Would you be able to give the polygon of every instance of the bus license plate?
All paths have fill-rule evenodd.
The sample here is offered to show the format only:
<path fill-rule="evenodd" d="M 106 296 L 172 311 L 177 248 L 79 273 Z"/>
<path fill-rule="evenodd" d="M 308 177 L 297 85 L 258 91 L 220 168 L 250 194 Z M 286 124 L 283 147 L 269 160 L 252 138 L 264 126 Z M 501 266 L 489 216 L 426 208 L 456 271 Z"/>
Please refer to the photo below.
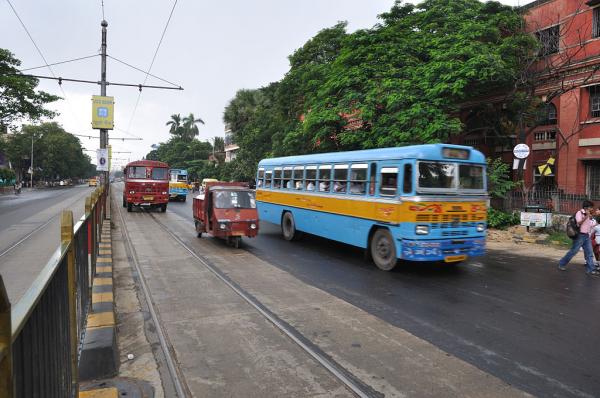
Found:
<path fill-rule="evenodd" d="M 143 200 L 147 201 L 151 201 L 155 198 L 152 196 L 143 196 Z"/>
<path fill-rule="evenodd" d="M 444 259 L 444 261 L 448 263 L 452 262 L 456 262 L 465 260 L 468 257 L 465 255 L 458 255 L 454 256 L 446 256 Z"/>

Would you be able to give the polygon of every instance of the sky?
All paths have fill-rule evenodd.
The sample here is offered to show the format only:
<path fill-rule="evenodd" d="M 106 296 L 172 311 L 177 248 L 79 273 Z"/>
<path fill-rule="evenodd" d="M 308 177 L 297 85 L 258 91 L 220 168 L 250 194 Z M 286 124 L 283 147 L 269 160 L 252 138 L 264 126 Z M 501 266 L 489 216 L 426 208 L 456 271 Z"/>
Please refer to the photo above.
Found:
<path fill-rule="evenodd" d="M 0 0 L 0 47 L 8 49 L 22 62 L 21 69 L 45 66 L 25 73 L 95 81 L 100 80 L 101 22 L 103 18 L 108 22 L 107 55 L 147 72 L 151 65 L 151 74 L 182 87 L 184 91 L 174 90 L 145 89 L 140 93 L 136 87 L 108 86 L 106 94 L 115 98 L 115 130 L 109 131 L 110 143 L 113 148 L 113 168 L 141 158 L 150 151 L 152 145 L 167 141 L 170 137 L 166 123 L 172 114 L 193 114 L 206 123 L 199 126 L 201 141 L 224 135 L 223 111 L 238 90 L 262 87 L 282 78 L 289 69 L 287 57 L 322 29 L 335 25 L 339 21 L 348 21 L 348 32 L 371 27 L 378 22 L 377 15 L 390 9 L 395 0 L 204 0 L 61 0 L 57 1 L 9 0 L 31 36 L 31 40 L 7 0 Z M 55 120 L 71 133 L 99 137 L 98 130 L 91 130 L 91 96 L 101 94 L 99 85 L 63 82 L 62 89 L 56 81 L 41 79 L 38 88 L 64 98 L 47 107 L 61 113 Z M 109 58 L 107 64 L 107 81 L 112 82 L 169 86 L 165 82 L 156 79 Z M 95 164 L 95 151 L 99 146 L 99 138 L 80 137 L 81 142 Z M 83 57 L 94 56 L 84 60 L 53 66 L 49 71 L 35 44 L 49 64 Z M 528 0 L 501 0 L 503 4 L 516 5 L 527 4 Z M 136 138 L 122 141 L 118 138 Z"/>

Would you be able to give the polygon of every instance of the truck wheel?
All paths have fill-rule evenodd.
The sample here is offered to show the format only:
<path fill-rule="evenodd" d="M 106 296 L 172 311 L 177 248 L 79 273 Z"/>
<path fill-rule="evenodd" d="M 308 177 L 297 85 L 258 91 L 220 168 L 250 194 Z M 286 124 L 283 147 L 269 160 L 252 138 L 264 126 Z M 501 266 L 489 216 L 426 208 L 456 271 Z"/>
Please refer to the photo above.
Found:
<path fill-rule="evenodd" d="M 371 239 L 370 246 L 371 256 L 376 266 L 383 271 L 390 271 L 396 266 L 397 262 L 396 249 L 393 237 L 387 229 L 378 229 L 373 235 Z"/>
<path fill-rule="evenodd" d="M 127 203 L 127 212 L 131 212 L 132 210 L 132 205 L 131 203 Z"/>
<path fill-rule="evenodd" d="M 290 241 L 296 240 L 299 236 L 299 232 L 296 230 L 294 218 L 291 212 L 285 212 L 282 218 L 281 225 L 282 234 L 285 240 Z"/>
<path fill-rule="evenodd" d="M 202 232 L 198 221 L 194 221 L 196 233 L 198 238 L 202 238 Z"/>
<path fill-rule="evenodd" d="M 241 244 L 241 237 L 238 236 L 233 238 L 233 245 L 236 249 L 240 249 L 239 248 Z"/>

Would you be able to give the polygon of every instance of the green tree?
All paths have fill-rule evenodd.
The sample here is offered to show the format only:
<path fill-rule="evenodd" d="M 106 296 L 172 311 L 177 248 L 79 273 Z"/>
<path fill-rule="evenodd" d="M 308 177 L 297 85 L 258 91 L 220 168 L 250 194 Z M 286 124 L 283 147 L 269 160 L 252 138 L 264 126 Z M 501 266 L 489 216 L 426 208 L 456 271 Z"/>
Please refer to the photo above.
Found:
<path fill-rule="evenodd" d="M 176 137 L 181 137 L 182 135 L 182 131 L 181 118 L 180 114 L 175 114 L 171 115 L 171 120 L 169 120 L 165 125 L 170 126 L 169 133 Z"/>
<path fill-rule="evenodd" d="M 194 114 L 190 113 L 188 116 L 183 118 L 183 130 L 182 137 L 186 140 L 190 141 L 199 135 L 199 130 L 197 126 L 198 123 L 205 125 L 203 120 L 199 118 L 195 118 Z"/>
<path fill-rule="evenodd" d="M 488 164 L 487 171 L 487 186 L 489 194 L 493 198 L 504 198 L 506 194 L 511 191 L 519 185 L 519 183 L 513 181 L 510 177 L 510 165 L 506 163 L 500 158 L 486 160 Z"/>
<path fill-rule="evenodd" d="M 0 48 L 0 132 L 3 126 L 11 126 L 17 121 L 24 119 L 28 119 L 34 121 L 44 117 L 54 117 L 56 113 L 45 109 L 44 105 L 55 101 L 61 98 L 42 91 L 36 91 L 35 89 L 38 84 L 38 79 L 22 76 L 19 72 L 17 68 L 21 63 L 10 51 Z"/>

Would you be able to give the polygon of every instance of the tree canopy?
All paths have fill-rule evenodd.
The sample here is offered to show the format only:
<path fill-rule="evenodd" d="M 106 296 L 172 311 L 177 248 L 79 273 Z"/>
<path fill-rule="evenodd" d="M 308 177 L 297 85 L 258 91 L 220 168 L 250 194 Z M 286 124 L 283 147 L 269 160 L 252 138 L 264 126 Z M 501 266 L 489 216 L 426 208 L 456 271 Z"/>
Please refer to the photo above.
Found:
<path fill-rule="evenodd" d="M 248 178 L 252 178 L 257 163 L 262 157 L 318 152 L 374 148 L 446 141 L 464 128 L 460 118 L 461 105 L 478 99 L 493 91 L 512 91 L 536 46 L 535 40 L 523 31 L 523 19 L 515 9 L 493 1 L 483 3 L 477 0 L 426 0 L 417 6 L 397 1 L 390 11 L 380 16 L 380 23 L 370 29 L 347 33 L 345 22 L 321 31 L 290 56 L 290 69 L 281 81 L 255 90 L 240 90 L 225 109 L 224 120 L 232 131 L 235 141 L 240 147 L 235 168 Z M 514 115 L 507 113 L 500 117 L 485 119 L 489 124 L 506 125 Z"/>
<path fill-rule="evenodd" d="M 20 132 L 2 136 L 0 140 L 0 149 L 4 151 L 16 172 L 18 178 L 23 179 L 31 163 L 31 146 L 33 141 L 34 173 L 35 179 L 54 180 L 69 178 L 86 178 L 95 174 L 95 167 L 91 162 L 90 156 L 84 154 L 79 139 L 68 133 L 57 123 L 53 122 L 39 125 L 23 125 Z"/>
<path fill-rule="evenodd" d="M 51 117 L 55 116 L 55 112 L 45 109 L 44 105 L 55 101 L 61 98 L 42 91 L 35 90 L 38 84 L 38 79 L 21 75 L 17 68 L 21 63 L 10 51 L 0 48 L 0 127 L 5 126 L 13 126 L 15 122 L 25 119 L 35 121 L 43 117 Z"/>

